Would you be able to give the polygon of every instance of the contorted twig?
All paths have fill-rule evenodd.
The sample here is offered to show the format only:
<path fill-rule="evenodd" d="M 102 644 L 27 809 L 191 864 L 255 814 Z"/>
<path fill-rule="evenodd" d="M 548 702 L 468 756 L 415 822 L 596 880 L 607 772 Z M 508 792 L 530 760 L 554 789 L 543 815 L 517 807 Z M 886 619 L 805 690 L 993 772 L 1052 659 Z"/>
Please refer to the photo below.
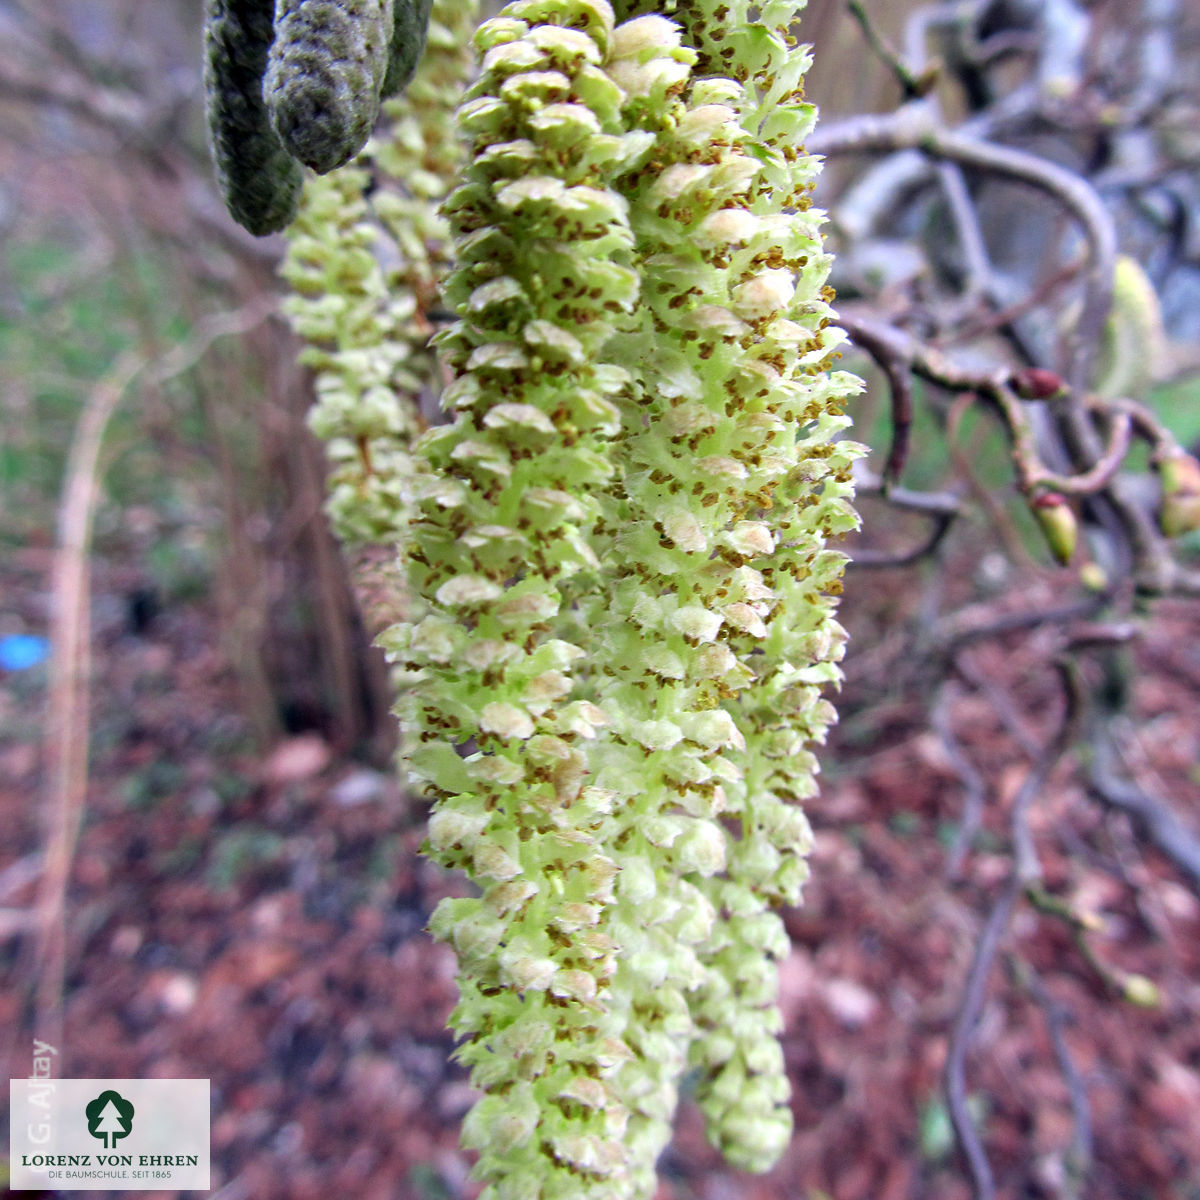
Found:
<path fill-rule="evenodd" d="M 988 143 L 963 132 L 941 129 L 901 108 L 896 114 L 859 116 L 825 128 L 812 136 L 806 144 L 811 153 L 827 155 L 854 153 L 889 153 L 904 150 L 919 150 L 933 158 L 952 161 L 964 167 L 1005 177 L 1035 187 L 1059 201 L 1078 221 L 1091 251 L 1083 307 L 1074 331 L 1064 373 L 1073 391 L 1081 393 L 1086 387 L 1088 364 L 1111 304 L 1117 245 L 1112 219 L 1094 189 L 1078 175 L 1043 158 L 1015 148 Z"/>
<path fill-rule="evenodd" d="M 920 514 L 930 520 L 931 527 L 926 539 L 910 550 L 894 554 L 862 549 L 856 550 L 848 563 L 848 567 L 861 568 L 899 567 L 910 565 L 933 553 L 963 510 L 959 497 L 949 492 L 921 492 L 888 485 L 886 481 L 865 470 L 855 472 L 856 489 L 860 495 L 881 494 L 891 507 Z"/>
<path fill-rule="evenodd" d="M 1089 791 L 1106 806 L 1129 816 L 1161 853 L 1169 859 L 1195 892 L 1200 896 L 1200 842 L 1175 815 L 1164 800 L 1152 795 L 1121 775 L 1118 751 L 1106 722 L 1097 716 L 1089 731 L 1090 756 L 1087 762 L 1087 778 Z"/>
<path fill-rule="evenodd" d="M 1058 729 L 1034 763 L 1012 803 L 1010 827 L 1014 850 L 1014 864 L 1009 880 L 993 905 L 976 948 L 949 1044 L 945 1073 L 947 1100 L 958 1143 L 971 1174 L 975 1200 L 994 1200 L 995 1186 L 993 1175 L 977 1128 L 968 1107 L 965 1073 L 966 1055 L 986 997 L 987 985 L 998 950 L 1021 896 L 1042 873 L 1029 827 L 1029 812 L 1059 761 L 1076 739 L 1083 701 L 1081 686 L 1071 662 L 1061 658 L 1056 662 L 1062 681 L 1067 705 Z"/>

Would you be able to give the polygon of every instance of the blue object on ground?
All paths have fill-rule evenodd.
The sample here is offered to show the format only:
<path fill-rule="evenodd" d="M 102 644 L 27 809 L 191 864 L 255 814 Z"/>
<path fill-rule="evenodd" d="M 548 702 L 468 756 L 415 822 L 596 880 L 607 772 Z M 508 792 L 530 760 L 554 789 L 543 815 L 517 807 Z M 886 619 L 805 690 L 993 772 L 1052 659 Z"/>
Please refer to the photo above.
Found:
<path fill-rule="evenodd" d="M 0 637 L 0 668 L 9 671 L 18 671 L 28 669 L 42 663 L 50 655 L 50 642 L 41 636 L 20 634 Z"/>

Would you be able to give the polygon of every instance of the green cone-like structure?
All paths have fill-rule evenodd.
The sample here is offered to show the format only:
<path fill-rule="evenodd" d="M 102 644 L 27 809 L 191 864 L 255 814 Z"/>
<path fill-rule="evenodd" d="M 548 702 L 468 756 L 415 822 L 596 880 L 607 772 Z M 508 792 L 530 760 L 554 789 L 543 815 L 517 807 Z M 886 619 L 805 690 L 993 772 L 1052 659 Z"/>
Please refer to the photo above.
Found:
<path fill-rule="evenodd" d="M 437 338 L 449 381 L 442 398 L 452 420 L 409 442 L 411 426 L 373 430 L 372 387 L 401 391 L 420 350 L 387 356 L 437 286 L 442 242 L 429 206 L 454 168 L 418 75 L 373 161 L 406 184 L 362 201 L 361 177 L 305 214 L 313 244 L 339 228 L 337 262 L 294 241 L 310 336 L 352 347 L 357 311 L 377 313 L 377 378 L 337 353 L 323 363 L 319 425 L 335 447 L 335 511 L 348 534 L 400 545 L 415 613 L 383 639 L 405 679 L 399 705 L 409 775 L 434 803 L 427 851 L 445 866 L 466 871 L 480 894 L 441 902 L 430 927 L 460 958 L 459 1055 L 483 1095 L 463 1128 L 488 1200 L 649 1199 L 684 1075 L 692 1068 L 712 1139 L 736 1166 L 764 1171 L 780 1157 L 791 1127 L 776 997 L 778 964 L 790 947 L 774 905 L 798 902 L 811 835 L 800 804 L 816 792 L 813 753 L 835 715 L 821 690 L 838 680 L 845 635 L 832 616 L 844 558 L 827 544 L 855 526 L 843 405 L 859 381 L 830 369 L 840 335 L 832 326 L 819 215 L 808 206 L 816 165 L 801 148 L 815 115 L 799 86 L 808 58 L 791 35 L 797 4 L 688 3 L 672 21 L 642 2 L 615 15 L 606 0 L 516 0 L 475 34 L 481 70 L 456 114 L 468 164 L 444 202 L 455 258 L 443 292 L 458 321 Z M 369 212 L 392 232 L 407 274 L 385 291 L 417 300 L 392 316 L 354 236 Z M 374 495 L 352 448 L 401 445 L 389 498 L 352 499 Z M 429 39 L 433 54 L 450 5 L 438 0 Z"/>
<path fill-rule="evenodd" d="M 293 156 L 322 175 L 346 163 L 363 148 L 378 115 L 381 91 L 388 65 L 394 27 L 392 0 L 276 0 L 275 33 L 262 90 L 275 131 Z"/>
<path fill-rule="evenodd" d="M 433 0 L 395 0 L 393 33 L 389 53 L 389 61 L 382 89 L 383 97 L 390 97 L 402 91 L 413 77 L 425 47 Z M 465 2 L 460 8 L 474 10 L 474 5 Z"/>
<path fill-rule="evenodd" d="M 633 1195 L 625 1108 L 613 1091 L 613 1076 L 634 1053 L 623 1038 L 625 1020 L 605 999 L 619 947 L 610 930 L 615 880 L 625 866 L 611 829 L 631 798 L 589 785 L 589 747 L 606 722 L 579 675 L 589 669 L 571 597 L 594 589 L 600 567 L 593 548 L 602 490 L 614 474 L 607 445 L 619 426 L 612 394 L 628 383 L 628 373 L 607 360 L 604 347 L 638 300 L 626 203 L 604 180 L 643 151 L 645 139 L 627 137 L 620 121 L 619 92 L 601 68 L 611 16 L 583 30 L 541 24 L 538 4 L 525 3 L 483 26 L 476 37 L 483 68 L 457 118 L 473 155 L 464 182 L 446 201 L 458 258 L 445 292 L 461 319 L 440 341 L 456 379 L 443 398 L 458 414 L 451 425 L 429 431 L 418 445 L 427 484 L 410 538 L 410 583 L 431 611 L 393 641 L 419 678 L 400 704 L 410 766 L 438 803 L 430 824 L 430 849 L 442 863 L 467 869 L 484 890 L 480 899 L 443 901 L 432 930 L 453 944 L 460 958 L 462 1000 L 453 1018 L 473 1081 L 488 1093 L 466 1121 L 464 1142 L 480 1153 L 478 1172 L 500 1196 L 613 1197 Z"/>
<path fill-rule="evenodd" d="M 295 216 L 302 185 L 302 172 L 273 129 L 262 95 L 262 82 L 273 37 L 274 0 L 207 0 L 205 28 L 205 81 L 206 109 L 211 145 L 220 188 L 230 215 L 251 233 L 261 236 L 283 229 Z"/>
<path fill-rule="evenodd" d="M 449 260 L 449 229 L 435 209 L 463 164 L 462 146 L 445 135 L 445 122 L 466 85 L 474 59 L 469 47 L 475 5 L 467 0 L 440 0 L 420 69 L 405 96 L 388 104 L 389 126 L 351 168 L 307 180 L 299 213 L 288 233 L 288 252 L 282 271 L 296 294 L 284 305 L 295 329 L 308 344 L 300 360 L 315 370 L 317 402 L 310 414 L 310 426 L 325 441 L 330 464 L 327 510 L 337 535 L 350 546 L 396 546 L 406 535 L 414 464 L 410 447 L 424 425 L 416 404 L 418 397 L 441 393 L 441 374 L 428 343 L 432 328 L 427 313 L 439 305 L 438 285 Z"/>
<path fill-rule="evenodd" d="M 411 291 L 390 285 L 376 255 L 382 236 L 363 195 L 369 176 L 366 168 L 357 167 L 309 181 L 297 219 L 288 232 L 289 250 L 282 272 L 297 293 L 285 306 L 294 328 L 309 343 L 300 360 L 316 370 L 316 403 L 309 415 L 310 427 L 325 441 L 330 462 L 327 509 L 337 536 L 351 546 L 396 543 L 407 526 L 406 488 L 414 469 L 410 449 L 422 425 L 414 401 L 432 371 L 420 345 L 428 338 Z"/>

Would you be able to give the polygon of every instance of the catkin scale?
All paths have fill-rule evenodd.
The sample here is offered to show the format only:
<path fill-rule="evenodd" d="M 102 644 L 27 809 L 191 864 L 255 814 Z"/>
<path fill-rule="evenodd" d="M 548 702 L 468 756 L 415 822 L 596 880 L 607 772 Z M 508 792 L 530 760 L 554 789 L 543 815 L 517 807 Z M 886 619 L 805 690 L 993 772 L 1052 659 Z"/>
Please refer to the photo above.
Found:
<path fill-rule="evenodd" d="M 223 197 L 231 216 L 251 233 L 261 237 L 284 228 L 296 214 L 302 183 L 302 172 L 273 129 L 262 96 L 262 83 L 273 35 L 273 0 L 208 0 L 206 7 L 205 42 L 205 80 L 207 117 L 214 161 Z"/>
<path fill-rule="evenodd" d="M 295 157 L 322 175 L 347 163 L 364 145 L 376 120 L 392 37 L 392 5 L 390 0 L 276 0 L 275 38 L 271 48 L 263 92 L 275 132 Z"/>
<path fill-rule="evenodd" d="M 395 0 L 393 29 L 388 66 L 381 94 L 385 98 L 398 94 L 408 85 L 415 73 L 424 50 L 432 6 L 432 0 Z"/>

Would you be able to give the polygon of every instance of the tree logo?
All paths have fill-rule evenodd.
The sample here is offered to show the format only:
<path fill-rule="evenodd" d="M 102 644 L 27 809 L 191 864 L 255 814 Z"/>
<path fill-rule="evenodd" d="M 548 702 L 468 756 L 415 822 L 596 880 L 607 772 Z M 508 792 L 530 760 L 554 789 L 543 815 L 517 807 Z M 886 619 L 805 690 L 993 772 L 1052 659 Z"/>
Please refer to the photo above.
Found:
<path fill-rule="evenodd" d="M 104 1142 L 105 1148 L 110 1150 L 114 1148 L 116 1141 L 129 1135 L 132 1128 L 134 1113 L 134 1105 L 112 1089 L 103 1092 L 85 1106 L 89 1133 Z"/>

